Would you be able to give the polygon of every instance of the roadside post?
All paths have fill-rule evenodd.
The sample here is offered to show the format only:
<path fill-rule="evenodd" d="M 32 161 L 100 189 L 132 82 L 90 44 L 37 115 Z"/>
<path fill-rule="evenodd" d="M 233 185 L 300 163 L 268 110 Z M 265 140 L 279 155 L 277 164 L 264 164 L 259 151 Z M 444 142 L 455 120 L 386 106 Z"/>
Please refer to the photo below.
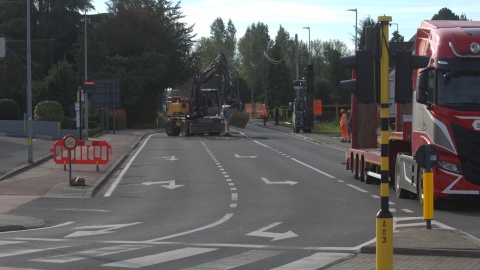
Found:
<path fill-rule="evenodd" d="M 389 66 L 388 35 L 389 24 L 392 20 L 392 16 L 379 16 L 378 19 L 380 29 L 378 38 L 376 41 L 380 49 L 379 57 L 380 59 L 380 68 L 379 72 L 380 82 L 380 107 L 381 129 L 381 181 L 380 186 L 381 208 L 376 217 L 376 269 L 383 270 L 393 269 L 393 216 L 389 209 L 389 149 L 388 128 L 389 106 Z"/>
<path fill-rule="evenodd" d="M 69 181 L 70 185 L 84 185 L 85 183 L 83 180 L 83 184 L 79 184 L 82 183 L 77 181 L 78 179 L 74 181 L 72 181 L 72 163 L 71 152 L 76 148 L 77 144 L 77 139 L 74 135 L 68 134 L 70 135 L 66 135 L 63 139 L 63 144 L 65 148 L 68 152 L 69 175 Z"/>
<path fill-rule="evenodd" d="M 431 222 L 434 218 L 434 209 L 433 186 L 433 173 L 431 170 L 431 168 L 436 166 L 438 162 L 439 158 L 439 151 L 432 145 L 428 144 L 424 144 L 417 149 L 414 159 L 420 167 L 425 168 L 423 175 L 423 194 L 418 194 L 418 196 L 423 196 L 423 211 L 424 219 L 426 222 L 426 229 L 431 229 Z"/>

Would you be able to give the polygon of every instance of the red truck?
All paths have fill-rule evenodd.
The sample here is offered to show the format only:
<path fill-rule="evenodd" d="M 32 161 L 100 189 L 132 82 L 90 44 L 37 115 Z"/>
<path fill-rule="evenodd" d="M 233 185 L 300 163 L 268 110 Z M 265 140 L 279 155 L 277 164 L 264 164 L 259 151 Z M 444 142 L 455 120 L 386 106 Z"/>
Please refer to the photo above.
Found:
<path fill-rule="evenodd" d="M 440 199 L 467 196 L 480 196 L 480 21 L 461 21 L 425 20 L 417 30 L 414 54 L 431 57 L 427 67 L 413 70 L 413 101 L 405 104 L 396 104 L 396 131 L 389 133 L 389 179 L 394 185 L 397 197 L 402 198 L 416 197 L 423 204 L 423 170 L 413 158 L 419 147 L 425 144 L 433 145 L 439 152 L 439 159 L 437 166 L 433 168 L 435 206 L 438 207 Z M 346 168 L 352 171 L 355 178 L 370 184 L 380 178 L 380 166 L 381 162 L 380 149 L 362 149 L 352 148 L 346 151 Z"/>

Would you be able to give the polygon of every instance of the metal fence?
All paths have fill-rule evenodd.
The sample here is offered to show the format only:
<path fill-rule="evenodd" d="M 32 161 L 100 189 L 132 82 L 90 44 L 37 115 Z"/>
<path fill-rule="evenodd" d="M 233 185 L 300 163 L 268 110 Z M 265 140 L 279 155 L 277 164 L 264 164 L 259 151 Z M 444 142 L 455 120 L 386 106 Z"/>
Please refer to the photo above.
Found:
<path fill-rule="evenodd" d="M 315 121 L 320 122 L 334 122 L 339 121 L 341 116 L 340 112 L 341 108 L 346 110 L 350 108 L 349 104 L 340 104 L 338 105 L 323 105 L 322 108 L 322 115 L 315 116 Z M 279 109 L 280 115 L 279 119 L 282 121 L 289 121 L 291 120 L 292 108 L 290 107 L 282 107 Z M 270 119 L 271 118 L 273 118 L 274 112 L 274 110 L 269 110 Z"/>

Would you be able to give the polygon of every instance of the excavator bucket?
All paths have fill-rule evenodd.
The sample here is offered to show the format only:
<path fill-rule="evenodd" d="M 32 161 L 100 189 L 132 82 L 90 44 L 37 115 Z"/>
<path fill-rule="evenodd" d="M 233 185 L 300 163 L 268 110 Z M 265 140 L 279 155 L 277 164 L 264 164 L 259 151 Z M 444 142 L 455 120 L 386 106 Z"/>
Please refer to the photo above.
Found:
<path fill-rule="evenodd" d="M 246 126 L 249 120 L 249 114 L 244 112 L 239 111 L 235 109 L 227 109 L 227 121 L 230 126 L 232 126 L 244 129 Z"/>

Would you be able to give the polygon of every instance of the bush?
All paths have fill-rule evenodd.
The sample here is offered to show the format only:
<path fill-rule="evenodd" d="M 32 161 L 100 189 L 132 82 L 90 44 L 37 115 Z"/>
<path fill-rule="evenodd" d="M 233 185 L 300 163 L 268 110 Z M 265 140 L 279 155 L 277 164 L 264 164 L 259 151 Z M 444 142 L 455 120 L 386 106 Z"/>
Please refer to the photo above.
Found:
<path fill-rule="evenodd" d="M 76 119 L 74 118 L 65 117 L 62 121 L 61 124 L 61 128 L 64 129 L 76 129 Z"/>
<path fill-rule="evenodd" d="M 39 103 L 38 103 L 34 111 L 34 116 L 35 120 L 40 121 L 51 121 L 62 122 L 64 118 L 63 109 L 60 103 L 55 101 L 43 101 Z"/>
<path fill-rule="evenodd" d="M 1 99 L 0 102 L 0 120 L 18 120 L 22 118 L 21 114 L 21 110 L 19 105 L 15 100 L 9 99 Z"/>

